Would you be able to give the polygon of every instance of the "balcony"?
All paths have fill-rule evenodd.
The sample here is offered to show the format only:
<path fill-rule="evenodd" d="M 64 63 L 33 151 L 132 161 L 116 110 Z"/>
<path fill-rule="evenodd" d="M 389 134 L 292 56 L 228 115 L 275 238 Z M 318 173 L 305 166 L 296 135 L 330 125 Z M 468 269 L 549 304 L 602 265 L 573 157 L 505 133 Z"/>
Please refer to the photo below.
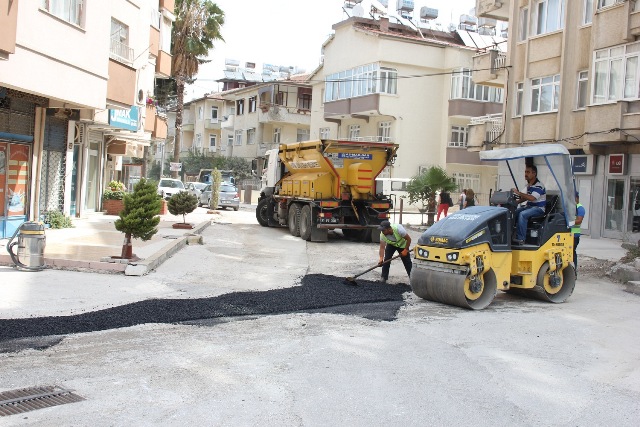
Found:
<path fill-rule="evenodd" d="M 498 113 L 479 117 L 473 117 L 470 122 L 467 149 L 470 151 L 481 151 L 485 148 L 485 144 L 493 141 L 498 143 L 497 139 L 502 132 L 503 126 L 502 113 Z"/>
<path fill-rule="evenodd" d="M 235 117 L 235 115 L 231 114 L 231 115 L 223 117 L 223 119 L 221 122 L 221 128 L 224 129 L 233 129 L 234 125 Z"/>
<path fill-rule="evenodd" d="M 172 73 L 172 55 L 162 50 L 158 50 L 158 55 L 156 59 L 156 67 L 155 71 L 156 73 L 156 77 L 161 78 L 169 78 Z"/>
<path fill-rule="evenodd" d="M 157 110 L 155 106 L 151 105 L 147 105 L 146 108 L 146 113 L 145 117 L 144 130 L 147 132 L 153 132 L 155 128 L 155 119 Z"/>
<path fill-rule="evenodd" d="M 640 101 L 627 102 L 625 101 L 618 102 L 599 105 L 592 105 L 587 107 L 585 121 L 585 141 L 589 144 L 597 144 L 597 147 L 590 147 L 590 152 L 598 154 L 605 154 L 608 146 L 614 146 L 624 144 L 631 142 L 636 143 L 640 134 L 637 129 L 640 122 Z M 610 129 L 615 131 L 603 133 L 605 131 Z M 624 131 L 616 129 L 628 129 Z"/>
<path fill-rule="evenodd" d="M 166 139 L 168 132 L 168 125 L 166 119 L 155 114 L 154 119 L 154 130 L 152 133 L 152 137 L 159 139 Z"/>
<path fill-rule="evenodd" d="M 205 129 L 212 130 L 220 130 L 221 128 L 221 123 L 219 119 L 206 119 L 204 125 Z"/>
<path fill-rule="evenodd" d="M 341 100 L 325 102 L 324 107 L 324 115 L 325 119 L 343 119 L 349 117 L 367 119 L 373 115 L 380 115 L 382 101 L 380 94 L 371 94 L 355 98 L 341 99 Z"/>
<path fill-rule="evenodd" d="M 136 69 L 117 61 L 110 59 L 108 67 L 109 77 L 107 83 L 107 104 L 109 105 L 128 108 L 135 103 L 136 75 Z"/>
<path fill-rule="evenodd" d="M 185 132 L 193 132 L 194 130 L 194 124 L 192 123 L 183 123 L 182 127 L 182 131 Z"/>
<path fill-rule="evenodd" d="M 480 18 L 490 18 L 502 21 L 509 21 L 510 12 L 509 7 L 511 0 L 476 0 L 476 16 Z"/>
<path fill-rule="evenodd" d="M 610 6 L 599 9 L 594 16 L 592 26 L 592 40 L 594 40 L 593 50 L 609 47 L 628 42 L 633 41 L 635 35 L 640 35 L 640 13 L 633 11 L 635 2 L 627 1 L 619 1 Z M 594 7 L 596 6 L 596 2 L 594 2 Z"/>
<path fill-rule="evenodd" d="M 116 38 L 112 38 L 110 44 L 110 59 L 127 64 L 128 65 L 132 65 L 134 56 L 134 50 L 127 45 Z"/>
<path fill-rule="evenodd" d="M 175 8 L 175 0 L 160 0 L 159 4 L 160 8 L 161 9 L 165 9 L 172 13 L 173 15 Z"/>
<path fill-rule="evenodd" d="M 309 110 L 298 109 L 294 107 L 287 107 L 275 105 L 262 105 L 260 108 L 258 117 L 259 123 L 283 123 L 310 126 L 311 119 L 311 115 Z"/>
<path fill-rule="evenodd" d="M 475 55 L 473 58 L 473 66 L 472 81 L 476 84 L 499 87 L 504 87 L 506 83 L 506 73 L 505 69 L 506 63 L 506 54 L 498 50 L 489 50 L 489 51 Z"/>
<path fill-rule="evenodd" d="M 150 27 L 149 46 L 149 53 L 152 55 L 157 57 L 159 55 L 160 45 L 160 30 L 152 26 Z"/>
<path fill-rule="evenodd" d="M 18 1 L 14 1 L 7 3 L 2 3 L 5 5 L 0 12 L 0 60 L 5 59 L 3 60 L 9 59 L 9 55 L 15 53 L 16 36 L 17 28 Z"/>

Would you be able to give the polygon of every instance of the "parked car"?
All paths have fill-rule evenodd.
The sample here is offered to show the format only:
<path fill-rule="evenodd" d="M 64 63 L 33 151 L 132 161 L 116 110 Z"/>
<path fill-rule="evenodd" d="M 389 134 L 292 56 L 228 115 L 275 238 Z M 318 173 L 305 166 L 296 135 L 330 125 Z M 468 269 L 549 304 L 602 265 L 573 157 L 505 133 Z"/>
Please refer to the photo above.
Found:
<path fill-rule="evenodd" d="M 202 191 L 206 188 L 207 184 L 206 183 L 198 182 L 189 182 L 185 187 L 187 192 L 190 194 L 194 195 L 199 201 Z"/>
<path fill-rule="evenodd" d="M 236 187 L 228 184 L 222 184 L 220 187 L 219 206 L 223 208 L 231 207 L 235 211 L 239 210 L 240 195 Z M 211 206 L 211 186 L 210 184 L 205 187 L 200 196 L 199 206 L 207 205 L 211 209 L 216 208 Z"/>
<path fill-rule="evenodd" d="M 167 178 L 161 178 L 158 184 L 158 188 L 157 192 L 163 199 L 167 200 L 173 195 L 179 192 L 185 191 L 184 185 L 181 181 L 177 179 Z"/>

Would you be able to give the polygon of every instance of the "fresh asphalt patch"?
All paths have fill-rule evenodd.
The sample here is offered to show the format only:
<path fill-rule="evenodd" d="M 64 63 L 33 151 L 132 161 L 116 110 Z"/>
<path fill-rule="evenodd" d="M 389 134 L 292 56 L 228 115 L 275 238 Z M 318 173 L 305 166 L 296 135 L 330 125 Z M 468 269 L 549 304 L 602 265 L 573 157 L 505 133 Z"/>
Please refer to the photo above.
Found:
<path fill-rule="evenodd" d="M 153 299 L 101 310 L 74 315 L 64 316 L 12 319 L 0 319 L 0 352 L 13 352 L 25 348 L 42 348 L 42 340 L 35 340 L 33 345 L 28 345 L 26 338 L 56 336 L 121 328 L 150 323 L 180 323 L 207 324 L 207 319 L 247 318 L 251 316 L 272 315 L 299 312 L 355 315 L 374 320 L 394 320 L 400 307 L 404 304 L 404 293 L 411 291 L 411 287 L 405 284 L 392 285 L 358 279 L 357 286 L 346 284 L 345 278 L 319 274 L 303 276 L 300 286 L 257 292 L 236 292 L 209 298 L 187 299 Z"/>

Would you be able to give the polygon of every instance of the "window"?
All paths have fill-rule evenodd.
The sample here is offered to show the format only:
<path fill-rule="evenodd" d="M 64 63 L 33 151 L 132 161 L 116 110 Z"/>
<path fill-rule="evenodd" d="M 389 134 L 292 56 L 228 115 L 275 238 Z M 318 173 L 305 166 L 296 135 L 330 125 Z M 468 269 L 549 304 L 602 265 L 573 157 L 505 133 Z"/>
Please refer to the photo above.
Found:
<path fill-rule="evenodd" d="M 514 116 L 521 116 L 522 114 L 522 110 L 524 91 L 524 84 L 522 83 L 516 83 L 516 92 L 515 107 Z"/>
<path fill-rule="evenodd" d="M 637 99 L 639 91 L 638 88 L 638 70 L 640 51 L 640 43 L 636 42 L 631 44 L 595 51 L 594 56 L 593 103 L 600 103 L 622 99 Z"/>
<path fill-rule="evenodd" d="M 564 0 L 537 0 L 534 4 L 532 21 L 535 26 L 534 30 L 536 35 L 552 32 L 563 28 L 564 12 Z"/>
<path fill-rule="evenodd" d="M 392 139 L 390 138 L 391 126 L 391 122 L 385 121 L 387 122 L 379 122 L 378 125 L 378 140 L 382 142 L 388 142 Z"/>
<path fill-rule="evenodd" d="M 467 99 L 485 102 L 494 102 L 501 103 L 503 94 L 502 89 L 493 87 L 474 84 L 471 78 L 471 70 L 466 68 L 455 70 L 452 74 L 450 99 Z"/>
<path fill-rule="evenodd" d="M 232 146 L 234 141 L 234 137 L 233 134 L 229 134 L 227 138 L 227 146 Z"/>
<path fill-rule="evenodd" d="M 528 27 L 529 9 L 526 7 L 520 9 L 519 20 L 519 26 L 518 41 L 523 41 L 527 39 L 528 35 Z"/>
<path fill-rule="evenodd" d="M 287 101 L 287 97 L 285 92 L 279 91 L 278 91 L 275 96 L 275 104 L 281 106 L 285 106 Z"/>
<path fill-rule="evenodd" d="M 534 79 L 531 80 L 531 107 L 530 112 L 534 113 L 539 112 L 557 111 L 559 103 L 560 76 L 558 75 Z"/>
<path fill-rule="evenodd" d="M 598 9 L 599 9 L 614 5 L 615 4 L 624 2 L 626 0 L 598 0 Z"/>
<path fill-rule="evenodd" d="M 42 0 L 41 7 L 53 15 L 68 22 L 82 27 L 84 23 L 84 15 L 83 0 Z"/>
<path fill-rule="evenodd" d="M 306 110 L 310 110 L 311 108 L 311 94 L 303 93 L 305 94 L 300 94 L 298 101 L 298 108 L 301 109 Z"/>
<path fill-rule="evenodd" d="M 308 129 L 302 129 L 298 128 L 297 131 L 296 143 L 297 142 L 308 141 L 309 139 L 309 134 L 310 134 Z"/>
<path fill-rule="evenodd" d="M 249 113 L 256 112 L 257 106 L 257 97 L 255 96 L 251 97 L 250 97 L 248 101 L 249 103 Z"/>
<path fill-rule="evenodd" d="M 238 146 L 242 145 L 242 135 L 243 131 L 241 130 L 236 130 L 235 133 L 235 140 L 234 144 Z"/>
<path fill-rule="evenodd" d="M 214 152 L 216 151 L 217 143 L 217 135 L 213 134 L 212 133 L 209 137 L 209 150 L 210 152 Z"/>
<path fill-rule="evenodd" d="M 211 118 L 212 122 L 217 122 L 218 120 L 218 107 L 214 106 L 212 107 L 211 108 Z"/>
<path fill-rule="evenodd" d="M 241 99 L 236 101 L 236 107 L 237 115 L 243 115 L 244 113 L 244 99 Z"/>
<path fill-rule="evenodd" d="M 249 145 L 251 144 L 255 144 L 256 130 L 255 128 L 249 128 L 251 129 L 247 129 L 247 144 Z"/>
<path fill-rule="evenodd" d="M 470 188 L 476 190 L 480 189 L 480 174 L 469 173 L 465 173 L 453 172 L 452 176 L 458 186 L 458 189 L 461 190 L 466 188 Z M 476 191 L 476 196 L 479 194 Z"/>
<path fill-rule="evenodd" d="M 110 57 L 115 60 L 129 62 L 129 63 L 133 61 L 133 50 L 129 46 L 129 27 L 121 22 L 111 18 L 110 47 Z"/>
<path fill-rule="evenodd" d="M 589 24 L 592 23 L 593 15 L 593 0 L 584 0 L 584 4 L 582 20 L 583 25 Z"/>
<path fill-rule="evenodd" d="M 583 109 L 586 107 L 587 103 L 588 79 L 588 71 L 582 71 L 578 73 L 577 98 L 577 106 L 576 104 L 577 109 Z"/>
<path fill-rule="evenodd" d="M 329 139 L 330 137 L 330 128 L 328 127 L 323 127 L 325 128 L 320 128 L 319 133 L 320 139 Z"/>
<path fill-rule="evenodd" d="M 390 68 L 382 67 L 378 64 L 368 64 L 329 75 L 325 80 L 324 101 L 327 102 L 378 93 L 397 94 L 397 70 Z"/>
<path fill-rule="evenodd" d="M 281 128 L 274 128 L 273 131 L 273 143 L 276 144 L 280 144 L 281 140 Z"/>
<path fill-rule="evenodd" d="M 197 135 L 196 133 L 195 147 L 198 148 L 202 148 L 202 135 L 198 133 Z"/>
<path fill-rule="evenodd" d="M 349 125 L 348 130 L 349 134 L 348 139 L 353 141 L 358 139 L 360 134 L 360 125 Z"/>
<path fill-rule="evenodd" d="M 203 120 L 203 113 L 204 115 L 203 111 L 203 107 L 201 106 L 199 107 L 198 108 L 198 118 L 199 120 Z"/>
<path fill-rule="evenodd" d="M 451 126 L 451 139 L 449 143 L 448 142 L 448 147 L 467 147 L 468 130 L 468 126 Z"/>

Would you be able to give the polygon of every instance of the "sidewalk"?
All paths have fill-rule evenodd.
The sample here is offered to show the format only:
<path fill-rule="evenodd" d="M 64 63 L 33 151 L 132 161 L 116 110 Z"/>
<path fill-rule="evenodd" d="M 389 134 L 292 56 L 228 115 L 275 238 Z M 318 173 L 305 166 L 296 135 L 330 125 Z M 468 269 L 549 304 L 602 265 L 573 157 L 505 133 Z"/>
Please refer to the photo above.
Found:
<path fill-rule="evenodd" d="M 123 272 L 127 275 L 142 275 L 156 267 L 169 256 L 187 244 L 199 242 L 198 233 L 211 224 L 212 220 L 220 216 L 216 214 L 208 214 L 206 208 L 199 208 L 186 216 L 187 222 L 195 225 L 194 229 L 172 229 L 173 224 L 182 222 L 182 216 L 162 215 L 157 232 L 148 242 L 133 238 L 133 252 L 140 260 L 136 261 L 120 260 L 108 260 L 108 258 L 120 256 L 124 240 L 124 234 L 116 230 L 114 223 L 118 216 L 99 213 L 90 214 L 85 218 L 73 218 L 74 228 L 46 229 L 45 264 L 57 269 L 85 269 L 102 272 Z M 0 239 L 0 265 L 14 265 L 6 248 L 9 239 Z M 14 245 L 14 253 L 18 250 Z"/>

